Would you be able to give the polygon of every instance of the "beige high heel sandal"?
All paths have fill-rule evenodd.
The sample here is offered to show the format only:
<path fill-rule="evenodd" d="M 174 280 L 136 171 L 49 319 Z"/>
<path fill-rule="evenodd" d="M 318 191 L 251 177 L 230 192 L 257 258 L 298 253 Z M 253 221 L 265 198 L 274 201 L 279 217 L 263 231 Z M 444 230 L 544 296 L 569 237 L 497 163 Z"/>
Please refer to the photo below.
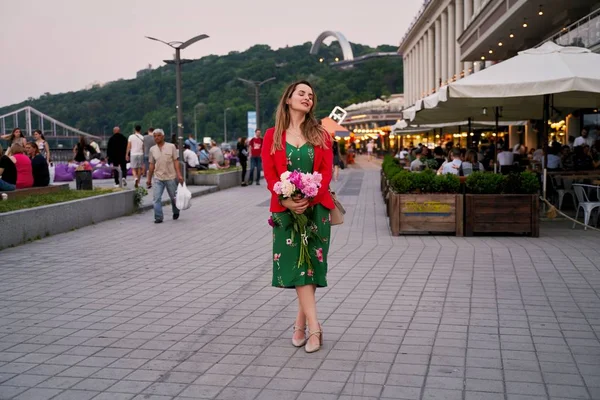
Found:
<path fill-rule="evenodd" d="M 292 337 L 292 342 L 293 346 L 297 347 L 301 347 L 305 345 L 307 341 L 306 335 L 305 333 L 305 337 L 299 340 L 294 339 L 294 337 Z M 293 326 L 293 330 L 294 334 L 296 331 L 301 331 L 305 332 L 306 328 L 307 327 L 301 327 Z"/>
<path fill-rule="evenodd" d="M 315 331 L 310 331 L 309 329 L 309 334 L 307 338 L 306 339 L 305 352 L 307 353 L 311 353 L 315 352 L 319 350 L 323 344 L 323 333 L 321 325 L 319 323 L 319 330 Z M 309 344 L 309 339 L 314 335 L 319 335 L 319 344 L 314 347 L 310 347 Z"/>

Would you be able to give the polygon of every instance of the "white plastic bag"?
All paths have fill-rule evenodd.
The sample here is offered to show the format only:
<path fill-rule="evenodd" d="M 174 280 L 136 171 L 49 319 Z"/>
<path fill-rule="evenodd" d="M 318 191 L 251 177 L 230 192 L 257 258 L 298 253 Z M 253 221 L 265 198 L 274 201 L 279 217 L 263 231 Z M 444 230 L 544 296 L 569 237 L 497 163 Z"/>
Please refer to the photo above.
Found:
<path fill-rule="evenodd" d="M 176 207 L 180 210 L 185 210 L 191 207 L 191 202 L 192 194 L 187 188 L 186 183 L 182 184 L 178 184 L 176 195 Z"/>
<path fill-rule="evenodd" d="M 51 162 L 49 166 L 49 177 L 50 179 L 49 183 L 51 186 L 54 182 L 55 176 L 55 167 L 54 163 Z"/>

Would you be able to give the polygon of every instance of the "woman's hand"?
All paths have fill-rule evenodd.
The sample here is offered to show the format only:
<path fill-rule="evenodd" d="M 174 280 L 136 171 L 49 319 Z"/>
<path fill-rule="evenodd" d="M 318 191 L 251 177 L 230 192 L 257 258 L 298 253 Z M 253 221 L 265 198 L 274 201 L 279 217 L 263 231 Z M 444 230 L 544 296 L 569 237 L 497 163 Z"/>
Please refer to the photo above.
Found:
<path fill-rule="evenodd" d="M 290 199 L 285 199 L 281 201 L 282 205 L 287 208 L 291 211 L 297 214 L 303 214 L 309 205 L 309 200 L 304 198 L 288 198 Z"/>

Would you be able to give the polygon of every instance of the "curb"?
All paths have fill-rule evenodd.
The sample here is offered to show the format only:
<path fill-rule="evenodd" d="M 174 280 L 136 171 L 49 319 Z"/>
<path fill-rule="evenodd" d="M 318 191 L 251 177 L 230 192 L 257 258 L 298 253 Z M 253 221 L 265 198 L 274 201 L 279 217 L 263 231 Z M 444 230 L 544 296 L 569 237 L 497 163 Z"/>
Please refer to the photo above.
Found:
<path fill-rule="evenodd" d="M 206 195 L 219 191 L 219 188 L 216 186 L 210 186 L 209 189 L 198 192 L 192 193 L 192 198 L 200 197 Z M 150 210 L 153 210 L 153 204 L 147 204 L 149 205 L 144 205 L 139 207 L 136 212 L 142 212 Z M 170 199 L 167 199 L 161 202 L 163 206 L 170 205 L 171 203 Z"/>

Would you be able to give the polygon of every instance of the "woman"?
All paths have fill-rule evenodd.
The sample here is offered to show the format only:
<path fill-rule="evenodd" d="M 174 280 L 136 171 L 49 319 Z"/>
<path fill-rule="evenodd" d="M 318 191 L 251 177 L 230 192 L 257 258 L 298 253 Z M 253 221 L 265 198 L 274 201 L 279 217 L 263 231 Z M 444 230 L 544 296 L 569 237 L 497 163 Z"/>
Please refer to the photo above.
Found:
<path fill-rule="evenodd" d="M 13 144 L 18 144 L 24 147 L 26 143 L 26 140 L 21 131 L 20 128 L 14 128 L 11 133 L 12 134 L 8 134 L 0 136 L 0 139 L 6 140 L 9 142 L 9 146 L 7 150 L 7 156 L 11 156 L 11 148 Z"/>
<path fill-rule="evenodd" d="M 40 153 L 39 148 L 36 142 L 28 143 L 27 142 L 25 150 L 27 154 L 31 160 L 33 180 L 33 187 L 45 187 L 49 185 L 50 179 L 49 169 L 48 164 L 46 160 Z"/>
<path fill-rule="evenodd" d="M 339 172 L 339 167 L 340 157 L 339 144 L 338 142 L 332 134 L 332 140 L 333 162 L 333 167 L 334 171 L 333 175 L 334 181 L 338 182 Z"/>
<path fill-rule="evenodd" d="M 50 163 L 50 151 L 48 143 L 45 140 L 45 138 L 41 130 L 37 129 L 34 132 L 34 137 L 35 143 L 37 146 L 39 150 L 39 154 L 40 154 L 45 158 L 48 163 Z"/>
<path fill-rule="evenodd" d="M 474 172 L 484 172 L 484 166 L 478 160 L 477 153 L 471 149 L 466 152 L 465 161 L 461 165 L 461 173 L 458 175 L 464 176 L 468 176 Z"/>
<path fill-rule="evenodd" d="M 237 146 L 237 150 L 239 161 L 241 165 L 242 169 L 242 177 L 241 182 L 242 180 L 241 186 L 247 186 L 246 177 L 247 166 L 248 152 L 248 147 L 246 143 L 247 139 L 246 137 L 241 137 L 238 141 Z"/>
<path fill-rule="evenodd" d="M 16 189 L 21 189 L 28 188 L 32 187 L 34 182 L 33 177 L 32 165 L 31 161 L 28 156 L 24 154 L 25 152 L 25 148 L 19 144 L 13 144 L 11 147 L 11 159 L 14 161 L 17 173 Z"/>
<path fill-rule="evenodd" d="M 73 149 L 74 159 L 75 161 L 79 163 L 84 162 L 87 160 L 85 153 L 88 149 L 88 145 L 84 136 L 82 135 L 81 134 L 79 141 L 75 146 Z"/>
<path fill-rule="evenodd" d="M 207 169 L 209 168 L 210 160 L 210 156 L 206 148 L 205 144 L 200 144 L 199 147 L 199 168 L 202 169 Z"/>
<path fill-rule="evenodd" d="M 17 176 L 17 172 L 14 158 L 3 154 L 3 149 L 0 144 L 0 192 L 9 191 L 14 191 L 16 188 Z"/>
<path fill-rule="evenodd" d="M 315 296 L 316 287 L 327 287 L 327 258 L 330 234 L 330 212 L 334 205 L 329 189 L 332 173 L 333 156 L 329 134 L 320 127 L 313 114 L 316 103 L 316 96 L 310 84 L 305 81 L 299 81 L 287 87 L 279 103 L 276 115 L 276 126 L 266 131 L 261 153 L 265 176 L 271 196 L 270 209 L 274 223 L 273 260 L 273 271 L 272 286 L 296 289 L 299 307 L 293 330 L 292 344 L 297 347 L 305 346 L 305 351 L 311 353 L 319 350 L 322 344 L 323 334 L 317 316 Z M 275 183 L 279 181 L 282 172 L 297 170 L 306 173 L 318 172 L 322 174 L 322 185 L 314 199 L 297 198 L 279 199 L 273 190 Z M 309 239 L 308 244 L 313 268 L 309 269 L 305 264 L 299 265 L 300 243 L 300 235 L 294 234 L 289 225 L 292 221 L 291 213 L 302 214 L 307 211 L 310 222 L 316 225 L 318 240 Z M 304 332 L 308 325 L 308 335 Z"/>

